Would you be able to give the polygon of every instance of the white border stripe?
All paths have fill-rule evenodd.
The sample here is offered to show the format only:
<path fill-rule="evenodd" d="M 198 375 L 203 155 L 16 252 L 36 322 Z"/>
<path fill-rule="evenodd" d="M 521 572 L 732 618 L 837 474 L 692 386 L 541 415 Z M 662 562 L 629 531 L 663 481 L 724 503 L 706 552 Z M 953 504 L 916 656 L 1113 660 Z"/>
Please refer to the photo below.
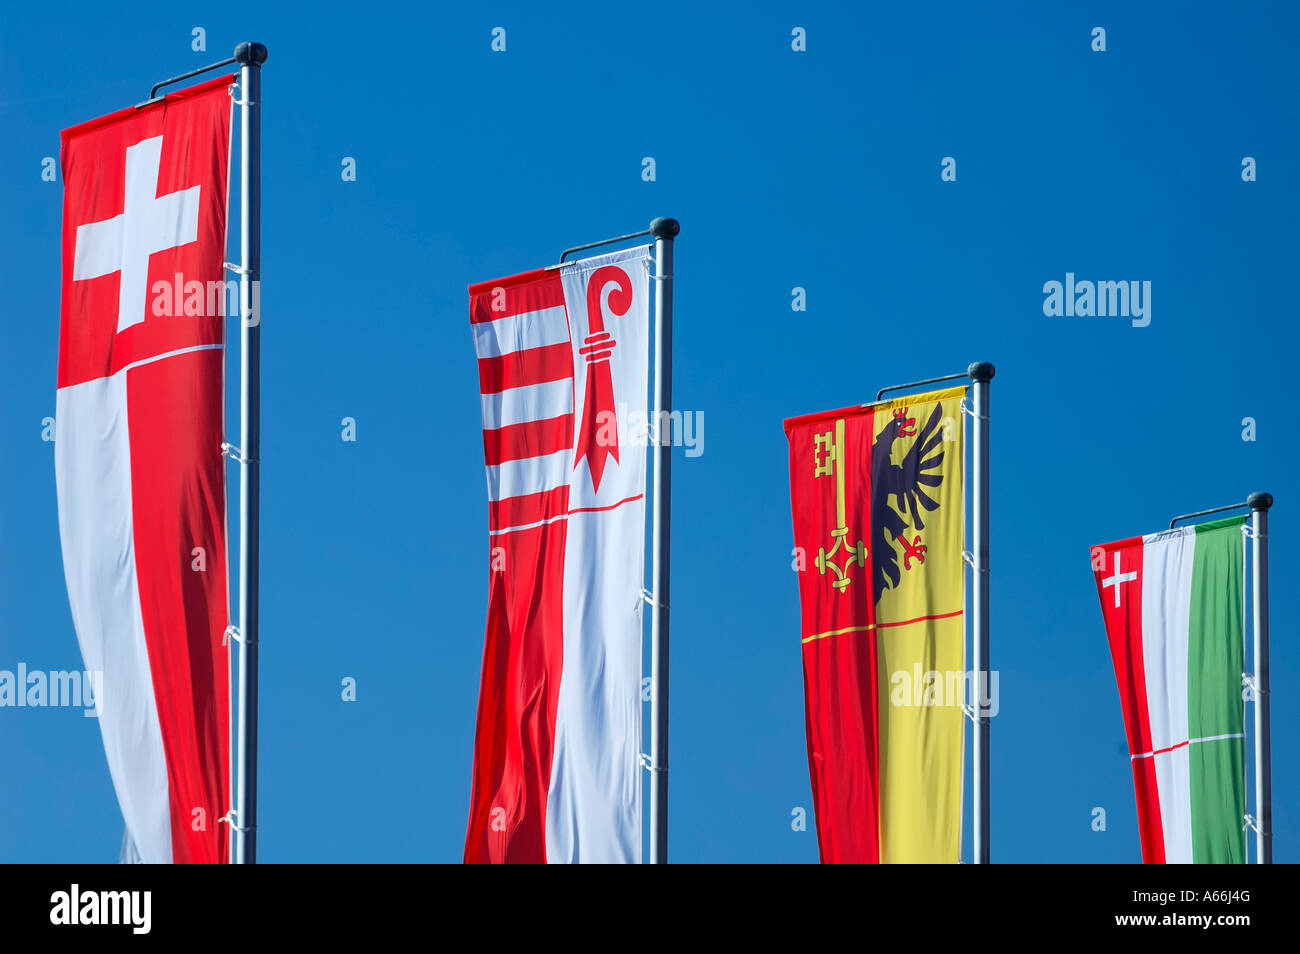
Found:
<path fill-rule="evenodd" d="M 572 452 L 565 450 L 548 455 L 505 462 L 486 466 L 489 498 L 493 501 L 547 491 L 568 484 Z"/>
<path fill-rule="evenodd" d="M 57 390 L 61 391 L 80 386 L 93 381 L 101 381 L 108 380 L 121 374 L 126 371 L 162 360 L 173 357 L 205 350 L 225 350 L 224 342 L 215 344 L 199 345 L 184 348 L 144 358 L 126 365 L 111 374 L 88 379 L 64 386 Z"/>
<path fill-rule="evenodd" d="M 216 344 L 198 345 L 172 351 L 139 360 L 124 366 L 118 373 L 129 370 L 169 358 L 191 353 L 208 350 L 222 350 L 226 346 L 222 343 Z"/>
<path fill-rule="evenodd" d="M 567 377 L 559 380 L 481 395 L 483 429 L 489 430 L 511 425 L 549 419 L 573 412 L 573 378 Z"/>
<path fill-rule="evenodd" d="M 490 358 L 516 352 L 569 342 L 570 338 L 566 311 L 564 305 L 560 305 L 535 311 L 525 312 L 491 321 L 472 324 L 473 334 L 478 358 Z"/>

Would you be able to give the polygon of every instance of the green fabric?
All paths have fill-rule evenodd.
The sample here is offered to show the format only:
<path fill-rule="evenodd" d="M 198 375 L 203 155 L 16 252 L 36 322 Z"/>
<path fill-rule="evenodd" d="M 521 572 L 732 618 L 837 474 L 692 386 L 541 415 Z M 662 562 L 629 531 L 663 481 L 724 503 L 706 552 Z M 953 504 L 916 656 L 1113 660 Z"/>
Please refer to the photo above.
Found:
<path fill-rule="evenodd" d="M 1197 525 L 1195 541 L 1188 648 L 1188 722 L 1190 739 L 1204 739 L 1244 732 L 1241 675 L 1244 671 L 1243 650 L 1243 516 Z M 1246 863 L 1244 770 L 1244 740 L 1239 737 L 1215 741 L 1193 742 L 1189 747 L 1193 857 L 1194 863 Z"/>

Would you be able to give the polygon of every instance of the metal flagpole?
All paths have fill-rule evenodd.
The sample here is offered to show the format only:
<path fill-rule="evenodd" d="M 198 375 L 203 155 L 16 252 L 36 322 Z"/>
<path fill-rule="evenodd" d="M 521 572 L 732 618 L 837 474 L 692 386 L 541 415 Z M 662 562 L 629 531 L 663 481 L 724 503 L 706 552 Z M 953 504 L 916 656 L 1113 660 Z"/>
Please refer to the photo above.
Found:
<path fill-rule="evenodd" d="M 669 600 L 671 448 L 672 444 L 671 409 L 672 297 L 674 240 L 681 228 L 676 219 L 660 217 L 651 221 L 649 229 L 564 249 L 556 268 L 564 266 L 568 255 L 653 234 L 655 241 L 655 314 L 654 423 L 652 543 L 652 598 L 651 621 L 652 654 L 650 835 L 651 863 L 667 863 L 667 827 L 669 684 Z"/>
<path fill-rule="evenodd" d="M 258 672 L 258 602 L 260 414 L 260 296 L 253 288 L 260 280 L 260 89 L 261 67 L 269 54 L 264 44 L 245 42 L 236 47 L 234 57 L 240 63 L 241 125 L 241 425 L 239 597 L 238 717 L 234 826 L 236 833 L 234 863 L 256 863 Z"/>
<path fill-rule="evenodd" d="M 1255 802 L 1256 864 L 1272 864 L 1271 783 L 1268 586 L 1268 513 L 1274 498 L 1268 493 L 1255 492 L 1248 496 L 1247 503 L 1251 511 L 1253 629 L 1254 633 L 1255 745 Z"/>
<path fill-rule="evenodd" d="M 669 651 L 671 450 L 673 437 L 671 424 L 673 265 L 674 240 L 680 229 L 679 222 L 670 218 L 655 218 L 649 226 L 655 238 L 655 363 L 654 376 L 655 440 L 653 461 L 652 572 L 652 695 L 650 829 L 651 864 L 667 863 L 668 833 Z"/>
<path fill-rule="evenodd" d="M 973 751 L 973 862 L 986 865 L 990 860 L 989 718 L 984 714 L 988 706 L 989 666 L 989 384 L 995 373 L 994 365 L 978 361 L 969 366 L 968 373 L 972 381 L 973 447 L 972 563 L 974 582 L 972 601 L 973 621 L 973 668 L 976 685 L 973 712 L 975 728 Z"/>

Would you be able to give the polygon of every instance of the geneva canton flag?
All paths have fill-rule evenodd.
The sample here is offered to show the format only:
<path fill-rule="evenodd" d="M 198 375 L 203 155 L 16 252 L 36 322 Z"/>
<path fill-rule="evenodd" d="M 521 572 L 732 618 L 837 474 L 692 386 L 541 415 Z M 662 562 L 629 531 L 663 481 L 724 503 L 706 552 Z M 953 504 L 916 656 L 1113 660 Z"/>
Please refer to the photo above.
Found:
<path fill-rule="evenodd" d="M 640 696 L 645 529 L 645 462 L 649 337 L 648 250 L 641 247 L 470 287 L 470 319 L 478 360 L 489 505 L 490 586 L 465 862 L 639 862 L 641 857 Z"/>
<path fill-rule="evenodd" d="M 232 100 L 227 76 L 62 132 L 62 164 L 65 188 L 55 459 L 63 563 L 73 619 L 87 670 L 103 672 L 101 698 L 96 700 L 109 768 L 127 830 L 123 856 L 148 862 L 226 862 L 228 834 L 218 820 L 226 812 L 229 772 L 229 678 L 223 634 L 228 624 L 223 439 L 224 309 L 210 309 L 223 281 Z"/>
<path fill-rule="evenodd" d="M 956 388 L 787 420 L 794 532 L 799 571 L 807 744 L 821 860 L 825 863 L 955 862 L 959 861 L 964 714 L 963 415 L 959 405 L 966 388 Z"/>
<path fill-rule="evenodd" d="M 1244 706 L 1241 689 L 1244 666 L 1244 517 L 1234 517 L 1093 547 L 1093 565 L 1118 685 L 1134 778 L 1142 854 L 1145 863 L 1243 863 L 1246 859 L 1245 815 Z"/>

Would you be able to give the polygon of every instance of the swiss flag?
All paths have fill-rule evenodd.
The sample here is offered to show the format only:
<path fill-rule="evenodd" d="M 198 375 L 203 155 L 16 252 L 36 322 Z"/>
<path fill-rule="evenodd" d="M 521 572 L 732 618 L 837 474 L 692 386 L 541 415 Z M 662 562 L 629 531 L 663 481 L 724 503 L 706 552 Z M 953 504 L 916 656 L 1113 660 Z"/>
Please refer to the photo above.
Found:
<path fill-rule="evenodd" d="M 87 671 L 102 673 L 100 698 L 95 700 L 107 761 L 127 829 L 123 854 L 148 862 L 225 862 L 229 832 L 220 821 L 229 808 L 229 661 L 222 637 L 228 623 L 223 441 L 225 252 L 233 77 L 223 76 L 140 108 L 127 109 L 62 132 L 65 191 L 55 462 L 63 559 L 72 616 Z"/>
<path fill-rule="evenodd" d="M 126 109 L 69 129 L 62 133 L 62 163 L 65 184 L 59 388 L 111 374 L 137 361 L 195 345 L 222 343 L 224 325 L 219 314 L 185 315 L 186 284 L 202 282 L 204 312 L 209 311 L 207 282 L 223 280 L 231 116 L 230 77 L 226 76 L 167 96 L 164 101 L 147 107 Z"/>

